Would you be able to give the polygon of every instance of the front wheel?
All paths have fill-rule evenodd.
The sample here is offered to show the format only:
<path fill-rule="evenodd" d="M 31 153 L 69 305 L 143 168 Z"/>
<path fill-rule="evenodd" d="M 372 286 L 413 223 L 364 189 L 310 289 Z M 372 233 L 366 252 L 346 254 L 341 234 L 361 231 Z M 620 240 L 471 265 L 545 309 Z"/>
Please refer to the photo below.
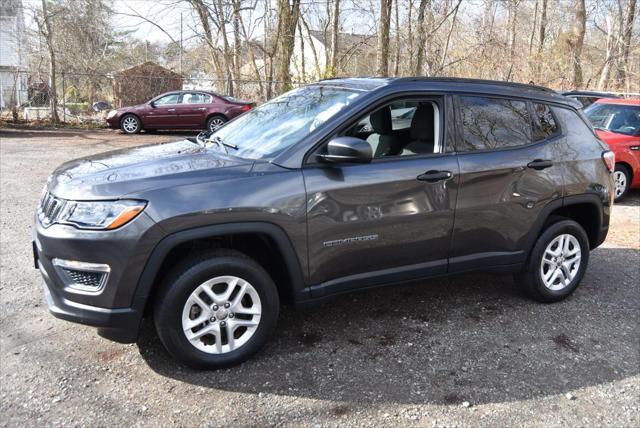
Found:
<path fill-rule="evenodd" d="M 587 235 L 581 225 L 574 221 L 567 219 L 551 224 L 539 237 L 532 251 L 524 271 L 515 277 L 517 283 L 522 286 L 527 294 L 534 299 L 543 302 L 554 302 L 562 300 L 570 295 L 579 286 L 587 267 L 589 256 L 589 243 Z"/>
<path fill-rule="evenodd" d="M 154 320 L 159 337 L 170 354 L 186 364 L 197 368 L 214 369 L 232 366 L 245 361 L 262 347 L 275 327 L 278 315 L 279 301 L 277 290 L 268 273 L 256 262 L 239 252 L 228 250 L 218 250 L 186 262 L 176 267 L 165 280 L 155 305 Z"/>
<path fill-rule="evenodd" d="M 120 126 L 123 133 L 128 134 L 135 134 L 140 132 L 141 128 L 141 123 L 139 118 L 132 114 L 127 115 L 123 116 L 120 122 Z"/>
<path fill-rule="evenodd" d="M 622 199 L 628 193 L 630 185 L 631 179 L 631 175 L 628 169 L 623 165 L 617 164 L 615 168 L 614 174 L 615 188 L 615 200 L 616 202 Z"/>

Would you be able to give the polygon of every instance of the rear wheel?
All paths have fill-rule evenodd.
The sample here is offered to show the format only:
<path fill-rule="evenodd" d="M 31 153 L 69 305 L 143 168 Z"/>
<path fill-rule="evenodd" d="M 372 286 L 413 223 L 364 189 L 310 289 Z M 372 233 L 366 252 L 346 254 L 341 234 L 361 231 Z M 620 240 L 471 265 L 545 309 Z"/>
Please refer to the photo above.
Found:
<path fill-rule="evenodd" d="M 123 116 L 120 122 L 120 126 L 122 131 L 126 134 L 132 134 L 139 133 L 141 129 L 141 123 L 138 117 L 132 114 L 127 115 Z"/>
<path fill-rule="evenodd" d="M 614 174 L 615 186 L 615 201 L 622 199 L 627 193 L 629 189 L 631 181 L 631 175 L 629 169 L 623 165 L 617 164 L 615 168 Z"/>
<path fill-rule="evenodd" d="M 541 234 L 532 251 L 524 271 L 515 277 L 517 283 L 522 286 L 527 294 L 534 299 L 543 302 L 552 302 L 559 301 L 567 297 L 578 287 L 585 273 L 589 257 L 589 245 L 588 238 L 583 228 L 576 221 L 565 219 L 553 223 Z"/>
<path fill-rule="evenodd" d="M 257 263 L 239 252 L 228 250 L 219 250 L 186 262 L 173 270 L 164 283 L 155 305 L 154 320 L 159 337 L 169 352 L 177 359 L 193 367 L 213 369 L 226 367 L 242 363 L 262 347 L 275 327 L 278 315 L 279 303 L 277 290 L 268 273 Z"/>
<path fill-rule="evenodd" d="M 220 115 L 215 115 L 210 117 L 207 121 L 207 130 L 214 131 L 221 127 L 223 125 L 227 122 L 226 118 Z"/>

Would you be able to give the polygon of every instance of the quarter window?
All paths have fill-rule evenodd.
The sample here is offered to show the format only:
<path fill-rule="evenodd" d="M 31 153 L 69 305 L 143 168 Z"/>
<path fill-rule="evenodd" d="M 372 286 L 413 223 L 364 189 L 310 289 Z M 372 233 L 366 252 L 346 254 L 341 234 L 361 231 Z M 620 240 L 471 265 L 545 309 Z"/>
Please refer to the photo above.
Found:
<path fill-rule="evenodd" d="M 469 151 L 499 149 L 529 144 L 531 140 L 532 129 L 526 102 L 506 99 L 499 99 L 471 96 L 459 97 L 459 105 L 462 129 L 462 140 L 457 151 Z"/>
<path fill-rule="evenodd" d="M 533 103 L 537 121 L 537 125 L 534 129 L 534 140 L 539 141 L 553 136 L 558 130 L 558 128 L 550 107 L 547 104 Z"/>

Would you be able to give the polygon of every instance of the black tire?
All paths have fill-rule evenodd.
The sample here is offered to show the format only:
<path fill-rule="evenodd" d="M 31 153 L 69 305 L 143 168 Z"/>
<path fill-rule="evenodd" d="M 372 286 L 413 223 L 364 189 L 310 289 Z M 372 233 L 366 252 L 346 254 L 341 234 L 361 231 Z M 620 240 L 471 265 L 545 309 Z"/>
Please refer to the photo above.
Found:
<path fill-rule="evenodd" d="M 614 179 L 616 184 L 614 189 L 615 195 L 614 201 L 616 202 L 624 198 L 627 194 L 630 188 L 631 180 L 632 178 L 631 173 L 628 168 L 624 165 L 620 164 L 616 164 L 614 173 Z M 615 177 L 616 174 L 624 174 L 624 184 L 619 194 L 618 191 L 618 182 L 617 177 Z"/>
<path fill-rule="evenodd" d="M 587 267 L 589 258 L 589 240 L 582 226 L 573 220 L 565 219 L 559 219 L 548 226 L 539 237 L 532 251 L 525 267 L 523 271 L 514 277 L 516 282 L 529 296 L 535 300 L 546 303 L 556 302 L 564 299 L 574 292 L 579 285 L 583 277 Z M 557 237 L 563 234 L 571 235 L 576 238 L 580 246 L 580 253 L 581 257 L 580 264 L 575 276 L 568 285 L 559 290 L 552 290 L 546 286 L 542 277 L 541 266 L 543 257 L 548 245 Z"/>
<path fill-rule="evenodd" d="M 139 118 L 133 114 L 125 114 L 120 121 L 120 127 L 123 133 L 128 134 L 137 134 L 142 130 L 142 126 L 141 122 Z"/>
<path fill-rule="evenodd" d="M 217 129 L 221 126 L 225 124 L 228 120 L 227 118 L 221 115 L 213 115 L 207 119 L 206 130 L 208 130 L 213 131 Z"/>
<path fill-rule="evenodd" d="M 242 363 L 258 351 L 264 345 L 276 326 L 279 309 L 279 299 L 276 287 L 268 273 L 256 262 L 242 253 L 232 250 L 216 250 L 188 260 L 178 265 L 166 276 L 155 302 L 154 311 L 154 321 L 158 335 L 167 350 L 176 359 L 194 368 L 209 369 L 225 368 Z M 262 310 L 257 328 L 247 342 L 234 350 L 225 353 L 213 354 L 199 349 L 188 340 L 182 327 L 182 313 L 188 298 L 195 289 L 209 279 L 227 275 L 233 275 L 248 281 L 258 293 Z"/>

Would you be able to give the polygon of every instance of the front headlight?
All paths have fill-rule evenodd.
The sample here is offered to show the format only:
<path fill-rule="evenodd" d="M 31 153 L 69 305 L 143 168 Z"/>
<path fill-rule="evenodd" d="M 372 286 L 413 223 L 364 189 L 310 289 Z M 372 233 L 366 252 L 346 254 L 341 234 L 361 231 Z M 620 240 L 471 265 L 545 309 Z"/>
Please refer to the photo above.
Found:
<path fill-rule="evenodd" d="M 146 202 L 134 200 L 120 200 L 116 201 L 99 201 L 85 202 L 67 201 L 56 222 L 75 225 L 80 228 L 89 229 L 104 229 L 109 230 L 117 228 L 129 222 L 141 213 L 146 206 Z"/>
<path fill-rule="evenodd" d="M 111 110 L 107 115 L 107 119 L 109 119 L 113 117 L 117 114 L 117 111 L 115 110 Z"/>

